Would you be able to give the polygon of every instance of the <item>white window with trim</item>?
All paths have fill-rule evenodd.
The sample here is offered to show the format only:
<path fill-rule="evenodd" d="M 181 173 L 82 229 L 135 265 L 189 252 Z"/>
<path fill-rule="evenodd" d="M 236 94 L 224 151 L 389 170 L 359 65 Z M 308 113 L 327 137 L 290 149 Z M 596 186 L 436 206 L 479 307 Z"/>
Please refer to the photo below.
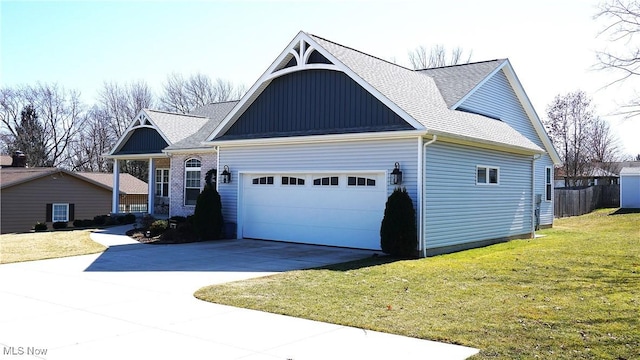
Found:
<path fill-rule="evenodd" d="M 55 222 L 68 222 L 69 220 L 69 204 L 58 203 L 54 203 L 53 205 L 52 203 L 52 221 Z"/>
<path fill-rule="evenodd" d="M 476 185 L 499 185 L 499 167 L 485 166 L 478 165 L 476 168 Z"/>
<path fill-rule="evenodd" d="M 169 197 L 169 169 L 165 168 L 157 168 L 155 176 L 155 197 Z"/>
<path fill-rule="evenodd" d="M 545 200 L 548 202 L 552 201 L 553 193 L 552 195 L 553 189 L 553 171 L 552 167 L 546 167 L 545 170 Z"/>
<path fill-rule="evenodd" d="M 184 204 L 188 206 L 196 206 L 197 198 L 200 193 L 201 189 L 201 161 L 195 158 L 191 158 L 185 161 L 185 193 Z"/>

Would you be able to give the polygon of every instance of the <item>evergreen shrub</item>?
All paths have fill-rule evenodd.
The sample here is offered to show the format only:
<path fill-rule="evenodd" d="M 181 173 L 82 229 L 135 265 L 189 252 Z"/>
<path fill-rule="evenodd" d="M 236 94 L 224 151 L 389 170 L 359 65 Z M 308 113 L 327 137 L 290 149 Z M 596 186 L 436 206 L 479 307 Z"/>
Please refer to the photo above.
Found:
<path fill-rule="evenodd" d="M 411 258 L 416 256 L 417 252 L 417 239 L 416 214 L 412 200 L 406 190 L 397 188 L 389 197 L 386 203 L 383 220 L 382 220 L 380 232 L 382 251 L 393 256 L 404 258 Z"/>
<path fill-rule="evenodd" d="M 193 216 L 193 221 L 194 229 L 200 240 L 219 240 L 222 236 L 223 224 L 224 224 L 222 212 L 221 198 L 214 186 L 207 184 L 204 189 L 199 195 L 197 199 L 196 206 Z"/>

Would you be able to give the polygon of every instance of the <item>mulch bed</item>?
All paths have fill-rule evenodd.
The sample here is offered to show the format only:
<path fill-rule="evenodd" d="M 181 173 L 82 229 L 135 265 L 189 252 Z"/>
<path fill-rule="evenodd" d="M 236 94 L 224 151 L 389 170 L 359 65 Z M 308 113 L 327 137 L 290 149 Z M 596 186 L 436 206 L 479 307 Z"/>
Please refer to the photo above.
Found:
<path fill-rule="evenodd" d="M 133 229 L 126 232 L 126 235 L 133 239 L 141 243 L 146 244 L 158 245 L 171 244 L 179 244 L 196 242 L 198 240 L 192 239 L 183 239 L 173 236 L 169 238 L 164 237 L 163 234 L 153 237 L 147 237 L 144 230 L 139 229 Z"/>

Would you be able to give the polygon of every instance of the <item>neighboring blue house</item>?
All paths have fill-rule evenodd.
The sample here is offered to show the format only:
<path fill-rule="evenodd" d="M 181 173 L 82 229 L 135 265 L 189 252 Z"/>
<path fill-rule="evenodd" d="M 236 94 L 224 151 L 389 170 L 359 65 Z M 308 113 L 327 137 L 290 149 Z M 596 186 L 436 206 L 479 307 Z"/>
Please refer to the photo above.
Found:
<path fill-rule="evenodd" d="M 225 221 L 237 223 L 237 237 L 374 249 L 380 249 L 379 231 L 386 200 L 396 187 L 405 187 L 413 200 L 418 214 L 419 251 L 426 256 L 533 235 L 536 226 L 551 226 L 553 222 L 553 166 L 561 161 L 507 59 L 415 71 L 301 31 L 239 102 L 209 105 L 208 110 L 219 109 L 190 136 L 167 142 L 167 146 L 146 151 L 143 140 L 125 135 L 110 156 L 121 159 L 128 157 L 121 148 L 136 148 L 138 158 L 156 154 L 170 159 L 169 187 L 182 194 L 182 203 L 168 209 L 171 215 L 184 213 L 184 198 L 195 185 L 202 187 L 204 174 L 210 168 L 217 168 Z M 155 126 L 150 119 L 149 128 L 161 133 L 169 132 L 170 125 Z M 225 184 L 221 175 L 225 169 L 232 175 Z M 401 183 L 396 184 L 392 175 L 402 171 Z M 200 164 L 196 174 L 191 165 Z"/>

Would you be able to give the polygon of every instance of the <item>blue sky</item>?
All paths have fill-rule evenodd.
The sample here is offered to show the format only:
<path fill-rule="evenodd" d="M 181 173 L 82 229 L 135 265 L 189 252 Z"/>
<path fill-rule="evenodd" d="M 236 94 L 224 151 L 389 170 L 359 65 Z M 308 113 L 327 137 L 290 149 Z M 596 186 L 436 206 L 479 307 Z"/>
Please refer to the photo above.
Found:
<path fill-rule="evenodd" d="M 634 81 L 601 89 L 615 78 L 615 74 L 594 71 L 595 51 L 608 45 L 605 38 L 597 37 L 604 24 L 593 19 L 598 0 L 541 0 L 527 3 L 509 0 L 461 1 L 300 1 L 241 1 L 227 2 L 217 1 L 179 2 L 157 1 L 62 2 L 2 1 L 0 5 L 0 86 L 49 82 L 80 90 L 85 103 L 92 103 L 104 81 L 127 82 L 144 80 L 159 94 L 162 84 L 171 71 L 187 75 L 199 72 L 251 87 L 300 29 L 385 59 L 408 65 L 408 51 L 420 45 L 442 44 L 449 48 L 460 46 L 473 52 L 472 60 L 477 61 L 508 57 L 540 117 L 544 117 L 547 106 L 557 94 L 582 89 L 592 96 L 601 116 L 609 120 L 629 154 L 640 154 L 640 119 L 623 121 L 609 114 L 633 94 Z"/>

